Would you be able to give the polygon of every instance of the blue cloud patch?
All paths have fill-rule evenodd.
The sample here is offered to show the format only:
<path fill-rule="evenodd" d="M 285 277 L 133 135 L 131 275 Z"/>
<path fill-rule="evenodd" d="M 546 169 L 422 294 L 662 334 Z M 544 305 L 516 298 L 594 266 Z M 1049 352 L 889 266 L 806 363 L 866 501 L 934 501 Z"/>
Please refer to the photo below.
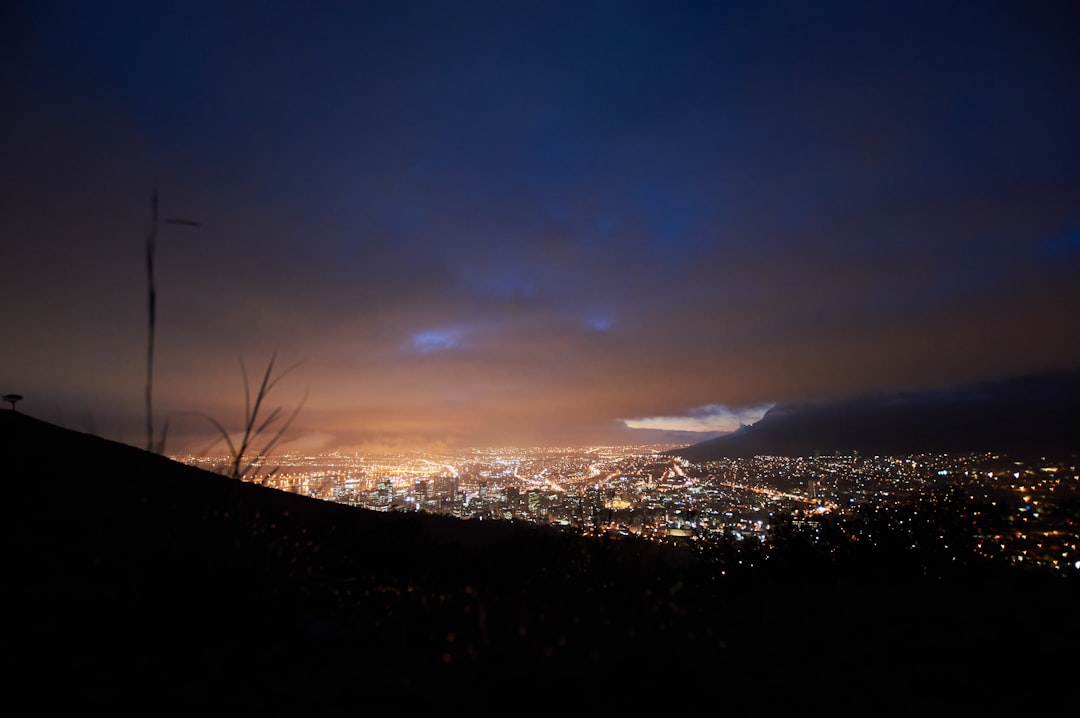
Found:
<path fill-rule="evenodd" d="M 428 330 L 417 333 L 412 337 L 411 346 L 412 350 L 424 354 L 428 354 L 453 349 L 459 346 L 464 334 L 463 330 L 455 328 Z"/>

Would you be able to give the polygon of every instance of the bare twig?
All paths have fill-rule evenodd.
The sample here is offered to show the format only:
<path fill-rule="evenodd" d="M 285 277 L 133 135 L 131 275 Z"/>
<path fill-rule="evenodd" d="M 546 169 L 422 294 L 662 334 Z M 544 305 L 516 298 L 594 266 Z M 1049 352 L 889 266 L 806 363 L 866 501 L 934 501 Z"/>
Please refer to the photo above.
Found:
<path fill-rule="evenodd" d="M 245 479 L 252 475 L 277 446 L 303 406 L 306 396 L 279 426 L 268 441 L 258 449 L 254 448 L 260 437 L 269 431 L 283 416 L 281 407 L 277 407 L 260 419 L 266 398 L 279 381 L 303 362 L 297 362 L 274 377 L 273 370 L 276 359 L 274 354 L 268 363 L 260 385 L 252 400 L 252 393 L 245 365 L 240 361 L 245 393 L 245 411 L 243 432 L 236 442 L 229 431 L 217 420 L 210 416 L 201 413 L 215 428 L 219 435 L 218 441 L 224 441 L 229 451 L 230 463 L 225 473 L 232 478 Z M 268 474 L 277 473 L 277 467 Z"/>

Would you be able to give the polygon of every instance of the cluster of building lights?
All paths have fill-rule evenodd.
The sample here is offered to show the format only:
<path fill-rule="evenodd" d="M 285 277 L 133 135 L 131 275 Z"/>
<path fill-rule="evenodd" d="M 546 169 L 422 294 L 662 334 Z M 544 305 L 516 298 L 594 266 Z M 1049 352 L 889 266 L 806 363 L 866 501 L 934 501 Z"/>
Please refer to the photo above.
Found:
<path fill-rule="evenodd" d="M 635 535 L 659 541 L 681 541 L 717 534 L 764 542 L 778 512 L 799 516 L 802 523 L 812 523 L 820 515 L 862 509 L 887 510 L 944 483 L 965 488 L 972 498 L 1015 504 L 1010 532 L 980 536 L 980 546 L 1007 552 L 1013 561 L 1080 571 L 1080 520 L 1061 508 L 1080 496 L 1080 479 L 1076 462 L 1015 460 L 991 455 L 931 455 L 907 457 L 818 456 L 733 459 L 697 464 L 662 453 L 667 447 L 596 447 L 577 449 L 484 449 L 444 455 L 406 454 L 365 457 L 337 453 L 317 456 L 287 455 L 277 458 L 273 477 L 253 479 L 277 489 L 378 511 L 424 511 L 467 519 L 524 521 L 559 525 L 590 534 Z M 212 469 L 223 459 L 177 457 Z"/>

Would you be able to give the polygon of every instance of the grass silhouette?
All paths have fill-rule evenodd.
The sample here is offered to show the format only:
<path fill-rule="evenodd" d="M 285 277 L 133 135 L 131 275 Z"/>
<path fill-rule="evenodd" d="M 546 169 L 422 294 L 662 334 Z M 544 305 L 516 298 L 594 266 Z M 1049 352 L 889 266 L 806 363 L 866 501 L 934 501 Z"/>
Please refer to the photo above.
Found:
<path fill-rule="evenodd" d="M 204 451 L 205 453 L 222 440 L 227 444 L 231 459 L 225 473 L 233 478 L 242 479 L 248 478 L 274 449 L 301 409 L 303 401 L 293 411 L 283 423 L 279 423 L 284 416 L 280 407 L 270 411 L 268 415 L 263 413 L 264 403 L 269 393 L 280 379 L 301 364 L 294 364 L 276 377 L 272 376 L 276 358 L 274 354 L 268 363 L 261 383 L 253 399 L 246 368 L 241 359 L 240 364 L 244 382 L 245 398 L 244 426 L 240 438 L 234 442 L 230 433 L 217 419 L 205 414 L 197 414 L 210 422 L 219 433 L 219 438 Z M 202 226 L 200 222 L 184 219 L 160 218 L 158 210 L 158 194 L 155 187 L 151 197 L 151 221 L 145 244 L 145 253 L 148 295 L 148 339 L 147 343 L 145 397 L 146 425 L 146 451 L 164 455 L 169 423 L 167 417 L 163 425 L 160 437 L 155 437 L 153 405 L 154 359 L 156 328 L 156 314 L 157 296 L 155 278 L 155 260 L 158 225 L 163 224 L 176 224 L 194 227 Z M 268 441 L 259 449 L 253 448 L 260 437 L 273 430 L 275 424 L 279 425 Z M 276 472 L 276 467 L 269 475 Z"/>
<path fill-rule="evenodd" d="M 240 364 L 245 389 L 245 409 L 243 429 L 236 441 L 223 424 L 213 417 L 203 413 L 198 413 L 214 426 L 220 436 L 202 453 L 206 453 L 223 440 L 229 450 L 230 462 L 224 473 L 232 478 L 239 479 L 250 478 L 277 446 L 303 406 L 303 399 L 286 418 L 281 407 L 276 407 L 268 412 L 264 411 L 266 398 L 278 382 L 286 375 L 298 367 L 302 362 L 295 363 L 274 377 L 273 372 L 277 354 L 270 358 L 257 391 L 253 395 L 247 371 L 242 358 Z M 270 436 L 259 448 L 255 447 L 266 434 Z M 272 476 L 279 468 L 275 467 L 265 478 Z"/>

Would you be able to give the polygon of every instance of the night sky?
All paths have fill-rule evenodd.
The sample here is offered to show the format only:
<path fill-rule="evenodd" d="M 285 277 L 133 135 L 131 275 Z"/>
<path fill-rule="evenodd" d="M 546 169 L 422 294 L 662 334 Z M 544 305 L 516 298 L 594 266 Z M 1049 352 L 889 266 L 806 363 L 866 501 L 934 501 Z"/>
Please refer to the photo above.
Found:
<path fill-rule="evenodd" d="M 155 411 L 159 425 L 169 416 L 169 451 L 198 450 L 214 432 L 199 411 L 235 426 L 243 413 L 242 361 L 255 381 L 275 352 L 280 369 L 302 362 L 275 387 L 270 403 L 290 409 L 304 401 L 286 446 L 311 450 L 644 442 L 660 438 L 646 428 L 729 431 L 778 402 L 942 387 L 1080 365 L 1080 13 L 1072 2 L 106 2 L 6 2 L 0 12 L 0 325 L 0 392 L 24 395 L 18 409 L 53 423 L 143 445 L 148 307 L 144 254 L 155 187 L 162 217 L 199 221 L 203 226 L 157 225 Z"/>

